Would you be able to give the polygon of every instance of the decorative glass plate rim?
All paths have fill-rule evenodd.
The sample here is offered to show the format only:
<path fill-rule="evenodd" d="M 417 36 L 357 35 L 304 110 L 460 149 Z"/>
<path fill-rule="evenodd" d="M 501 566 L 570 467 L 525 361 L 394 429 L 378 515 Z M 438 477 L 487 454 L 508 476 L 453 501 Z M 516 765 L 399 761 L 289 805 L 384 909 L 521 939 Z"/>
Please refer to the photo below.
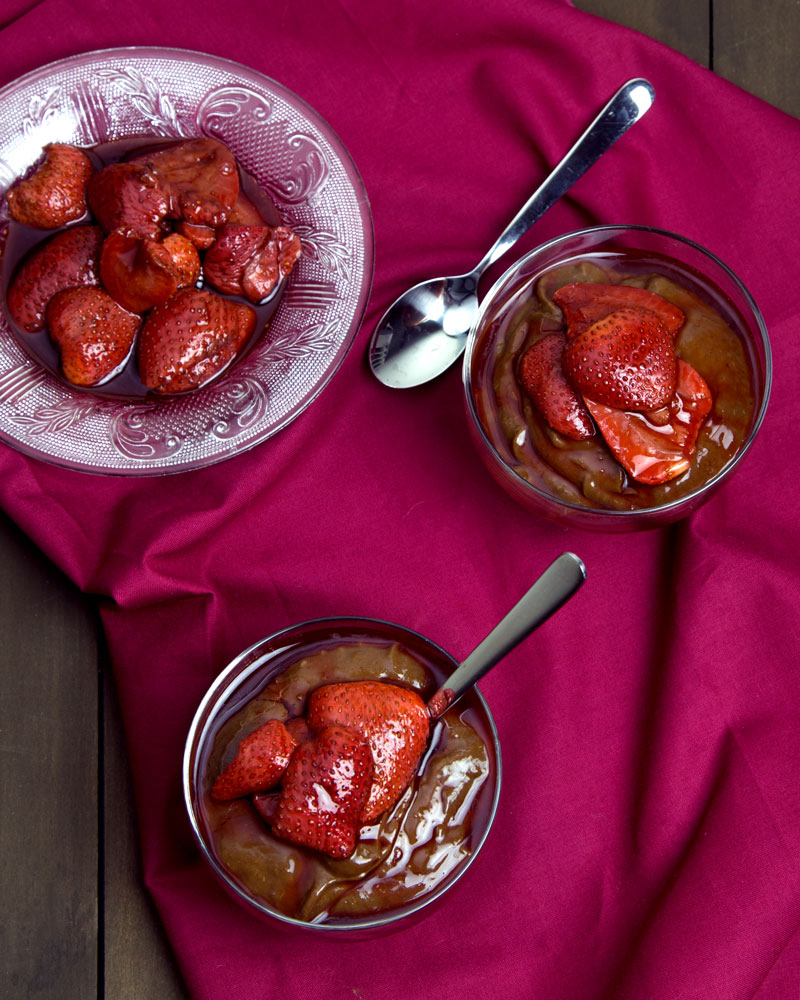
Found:
<path fill-rule="evenodd" d="M 110 466 L 48 451 L 43 435 L 34 440 L 15 437 L 0 425 L 0 440 L 23 455 L 60 467 L 90 474 L 127 477 L 160 476 L 203 468 L 239 455 L 268 440 L 299 416 L 313 403 L 341 366 L 359 330 L 370 295 L 374 268 L 374 228 L 368 196 L 355 161 L 336 132 L 310 104 L 279 81 L 234 60 L 190 49 L 154 46 L 127 46 L 80 52 L 37 68 L 0 87 L 0 106 L 34 86 L 82 66 L 97 66 L 115 58 L 126 64 L 132 60 L 174 61 L 230 75 L 229 91 L 251 83 L 266 95 L 288 105 L 326 146 L 338 172 L 338 179 L 349 185 L 350 209 L 357 223 L 361 268 L 356 277 L 354 298 L 340 324 L 345 329 L 333 346 L 333 356 L 296 405 L 274 421 L 263 415 L 260 423 L 249 425 L 246 440 L 238 441 L 232 435 L 213 453 L 176 461 L 170 456 L 164 461 L 152 459 L 121 466 Z M 44 384 L 68 396 L 71 391 L 65 383 L 46 372 L 17 345 L 3 314 L 0 318 L 0 351 L 11 342 L 36 385 Z M 183 405 L 178 398 L 137 402 L 105 401 L 107 408 L 130 416 L 133 435 L 140 433 L 142 412 Z M 252 390 L 256 380 L 239 378 L 240 369 L 248 363 L 246 358 L 206 389 L 201 389 L 186 399 L 201 400 L 205 394 L 229 387 L 235 397 L 242 381 L 249 381 Z M 13 373 L 0 373 L 0 406 L 6 406 L 19 377 Z M 18 174 L 10 178 L 0 175 L 0 196 Z M 74 398 L 99 399 L 75 389 Z M 0 144 L 0 154 L 4 153 L 9 141 L 8 135 Z M 9 374 L 15 375 L 10 387 L 3 382 Z M 290 279 L 286 294 L 299 284 Z M 226 420 L 215 420 L 215 426 L 228 427 Z M 312 153 L 323 158 L 319 143 Z M 282 315 L 284 302 L 275 317 Z M 97 136 L 95 141 L 102 141 L 107 136 Z M 309 206 L 315 194 L 312 186 Z M 186 134 L 202 134 L 199 129 Z M 283 210 L 280 199 L 273 198 Z M 0 169 L 7 166 L 0 159 Z M 153 132 L 160 136 L 169 132 Z"/>

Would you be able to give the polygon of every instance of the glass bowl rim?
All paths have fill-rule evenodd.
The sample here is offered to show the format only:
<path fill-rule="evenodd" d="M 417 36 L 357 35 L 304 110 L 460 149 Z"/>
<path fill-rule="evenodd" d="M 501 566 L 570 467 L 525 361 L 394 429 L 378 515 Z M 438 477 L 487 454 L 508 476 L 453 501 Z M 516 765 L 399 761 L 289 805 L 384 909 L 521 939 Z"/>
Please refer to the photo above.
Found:
<path fill-rule="evenodd" d="M 486 701 L 476 684 L 472 689 L 485 718 L 494 753 L 495 771 L 494 791 L 485 827 L 467 859 L 432 891 L 386 914 L 365 917 L 351 922 L 331 923 L 303 921 L 283 914 L 258 900 L 233 880 L 211 851 L 202 832 L 194 802 L 196 797 L 193 792 L 194 762 L 200 747 L 200 739 L 211 718 L 206 715 L 226 695 L 230 696 L 232 682 L 236 677 L 242 683 L 263 667 L 263 658 L 257 658 L 243 670 L 243 665 L 264 646 L 311 627 L 360 626 L 375 626 L 396 629 L 418 640 L 457 666 L 459 662 L 441 646 L 415 629 L 384 619 L 366 616 L 346 616 L 338 615 L 308 619 L 283 628 L 258 640 L 235 656 L 212 681 L 195 712 L 185 741 L 182 768 L 182 784 L 184 803 L 194 838 L 207 864 L 232 894 L 259 915 L 299 929 L 336 936 L 387 928 L 420 914 L 460 881 L 480 853 L 493 826 L 497 811 L 502 781 L 502 763 L 499 736 L 494 718 Z"/>
<path fill-rule="evenodd" d="M 705 494 L 712 492 L 723 479 L 729 477 L 751 447 L 763 422 L 771 392 L 773 377 L 772 350 L 763 316 L 752 295 L 737 274 L 713 252 L 690 238 L 657 227 L 634 224 L 607 224 L 587 227 L 556 236 L 522 255 L 497 278 L 485 295 L 468 335 L 462 368 L 462 383 L 471 420 L 489 454 L 514 480 L 518 487 L 544 501 L 546 505 L 596 520 L 608 518 L 644 521 L 663 516 L 690 503 L 697 504 Z M 475 408 L 472 391 L 471 365 L 479 328 L 494 301 L 514 273 L 533 258 L 548 251 L 569 240 L 596 234 L 622 234 L 629 232 L 647 233 L 683 244 L 707 258 L 727 276 L 741 294 L 755 321 L 764 355 L 764 367 L 762 399 L 747 437 L 738 452 L 709 480 L 694 492 L 654 507 L 631 510 L 611 510 L 604 508 L 589 508 L 557 497 L 539 488 L 521 476 L 501 457 L 485 430 Z"/>

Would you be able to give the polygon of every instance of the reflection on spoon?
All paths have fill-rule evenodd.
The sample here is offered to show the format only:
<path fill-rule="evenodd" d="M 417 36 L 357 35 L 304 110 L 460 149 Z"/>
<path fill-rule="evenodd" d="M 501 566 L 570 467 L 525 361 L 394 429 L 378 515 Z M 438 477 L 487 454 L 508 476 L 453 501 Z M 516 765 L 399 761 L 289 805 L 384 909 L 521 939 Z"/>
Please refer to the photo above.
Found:
<path fill-rule="evenodd" d="M 458 276 L 437 278 L 417 284 L 401 296 L 388 310 L 378 324 L 371 340 L 368 356 L 372 371 L 383 384 L 393 388 L 407 388 L 423 384 L 443 373 L 461 355 L 478 310 L 477 287 L 481 274 L 523 236 L 528 230 L 614 142 L 649 110 L 655 96 L 653 86 L 643 78 L 629 81 L 612 97 L 558 165 L 517 214 L 485 256 L 472 271 Z"/>

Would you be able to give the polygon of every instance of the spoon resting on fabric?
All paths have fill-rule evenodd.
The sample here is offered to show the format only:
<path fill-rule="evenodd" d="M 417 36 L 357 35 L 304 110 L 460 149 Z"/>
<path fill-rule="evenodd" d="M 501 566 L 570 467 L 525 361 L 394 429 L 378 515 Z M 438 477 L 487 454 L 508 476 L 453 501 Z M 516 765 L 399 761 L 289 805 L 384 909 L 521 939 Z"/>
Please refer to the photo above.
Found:
<path fill-rule="evenodd" d="M 444 682 L 427 703 L 427 710 L 431 721 L 436 719 L 495 665 L 501 659 L 569 600 L 586 580 L 585 564 L 575 555 L 568 552 L 558 557 L 537 580 L 529 590 L 490 633 Z"/>
<path fill-rule="evenodd" d="M 603 108 L 562 160 L 517 214 L 482 260 L 470 272 L 457 276 L 431 279 L 415 285 L 396 300 L 379 322 L 372 336 L 368 352 L 369 364 L 379 381 L 391 388 L 408 388 L 424 384 L 446 371 L 464 351 L 467 337 L 478 311 L 477 283 L 485 269 L 510 249 L 551 206 L 637 121 L 650 109 L 656 93 L 648 81 L 638 78 L 626 82 Z"/>

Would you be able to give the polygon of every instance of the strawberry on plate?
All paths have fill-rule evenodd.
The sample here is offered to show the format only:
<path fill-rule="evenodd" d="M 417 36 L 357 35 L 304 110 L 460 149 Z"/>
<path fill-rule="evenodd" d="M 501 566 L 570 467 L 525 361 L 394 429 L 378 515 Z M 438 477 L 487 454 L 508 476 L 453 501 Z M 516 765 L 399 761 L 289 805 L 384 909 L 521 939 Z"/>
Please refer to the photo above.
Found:
<path fill-rule="evenodd" d="M 82 386 L 94 386 L 113 374 L 125 360 L 130 352 L 140 321 L 139 317 L 124 310 L 103 289 L 95 287 L 77 287 L 61 291 L 52 297 L 47 305 L 46 318 L 49 335 L 60 351 L 62 372 L 69 382 Z"/>
<path fill-rule="evenodd" d="M 281 278 L 289 274 L 301 253 L 300 239 L 286 226 L 277 227 L 228 224 L 221 229 L 215 242 L 207 251 L 204 261 L 204 271 L 207 281 L 220 292 L 245 296 L 253 302 L 259 302 L 271 293 Z"/>
<path fill-rule="evenodd" d="M 677 391 L 657 423 L 652 415 L 612 408 L 588 399 L 586 403 L 602 435 L 616 459 L 636 481 L 651 485 L 662 484 L 683 474 L 689 467 L 701 426 L 711 409 L 712 401 L 708 386 L 699 374 L 688 364 L 679 360 L 677 364 Z"/>
<path fill-rule="evenodd" d="M 425 703 L 413 689 L 378 681 L 352 681 L 328 684 L 314 690 L 309 698 L 307 717 L 311 731 L 318 732 L 330 725 L 342 726 L 358 732 L 368 741 L 373 758 L 374 772 L 369 797 L 361 812 L 361 821 L 366 823 L 374 820 L 394 804 L 412 779 L 426 745 L 429 733 L 429 717 Z"/>
<path fill-rule="evenodd" d="M 103 238 L 102 232 L 97 226 L 79 225 L 71 227 L 39 244 L 22 262 L 14 275 L 7 294 L 7 304 L 11 318 L 25 333 L 34 333 L 44 328 L 47 303 L 58 291 L 78 286 L 97 286 L 100 282 L 100 254 Z"/>
<path fill-rule="evenodd" d="M 40 229 L 56 229 L 82 218 L 87 212 L 86 185 L 95 171 L 87 155 L 81 150 L 67 144 L 53 143 L 44 147 L 44 160 L 31 176 L 14 185 L 7 193 L 9 213 L 12 219 L 23 224 Z"/>
<path fill-rule="evenodd" d="M 674 341 L 686 317 L 678 307 L 662 296 L 639 287 L 620 284 L 584 283 L 576 282 L 560 287 L 553 295 L 553 300 L 562 310 L 567 327 L 567 337 L 575 336 L 593 323 L 620 309 L 631 308 L 645 308 L 656 314 Z"/>
<path fill-rule="evenodd" d="M 567 340 L 563 356 L 564 374 L 583 397 L 610 407 L 627 410 L 654 410 L 666 405 L 675 393 L 677 381 L 677 361 L 672 338 L 656 314 L 645 308 L 623 308 L 610 313 Z"/>
<path fill-rule="evenodd" d="M 210 291 L 184 287 L 148 314 L 139 336 L 138 363 L 140 377 L 147 388 L 160 393 L 178 393 L 199 387 L 223 369 L 239 352 L 255 329 L 256 315 L 251 306 L 226 299 Z"/>
<path fill-rule="evenodd" d="M 269 790 L 278 783 L 286 770 L 297 742 L 281 720 L 271 719 L 244 737 L 238 745 L 235 757 L 220 774 L 212 786 L 211 795 L 216 801 L 226 801 Z"/>
<path fill-rule="evenodd" d="M 567 339 L 562 333 L 552 333 L 540 338 L 524 353 L 519 366 L 519 381 L 549 425 L 560 434 L 575 440 L 584 440 L 594 436 L 595 431 L 589 413 L 580 397 L 568 382 L 563 371 L 561 360 Z"/>
<path fill-rule="evenodd" d="M 183 236 L 173 233 L 161 240 L 140 237 L 132 231 L 116 230 L 105 239 L 102 248 L 100 270 L 103 285 L 112 297 L 129 312 L 143 313 L 172 296 L 179 288 L 195 284 L 200 274 L 200 258 L 194 245 Z"/>
<path fill-rule="evenodd" d="M 372 753 L 368 741 L 352 729 L 336 725 L 328 725 L 319 730 L 313 738 L 297 747 L 292 756 L 283 779 L 282 788 L 277 797 L 258 797 L 254 803 L 261 814 L 271 825 L 274 832 L 284 839 L 322 852 L 333 858 L 346 858 L 353 852 L 360 832 L 362 811 L 369 795 L 373 771 Z"/>
<path fill-rule="evenodd" d="M 108 166 L 93 175 L 87 187 L 87 194 L 89 206 L 102 229 L 108 234 L 119 229 L 133 232 L 141 237 L 156 239 L 163 235 L 165 230 L 164 221 L 169 208 L 168 197 L 155 174 L 144 166 L 136 163 L 120 162 Z"/>

